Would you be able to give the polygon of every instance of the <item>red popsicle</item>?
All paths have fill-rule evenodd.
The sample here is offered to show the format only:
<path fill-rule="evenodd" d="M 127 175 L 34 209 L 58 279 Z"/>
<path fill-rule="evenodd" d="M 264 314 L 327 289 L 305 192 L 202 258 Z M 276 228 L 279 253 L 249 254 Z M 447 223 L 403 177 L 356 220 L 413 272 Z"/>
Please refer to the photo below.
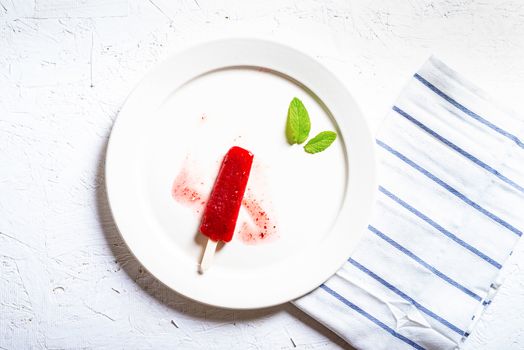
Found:
<path fill-rule="evenodd" d="M 199 271 L 203 272 L 209 265 L 216 246 L 216 242 L 221 241 L 228 242 L 232 239 L 242 201 L 248 180 L 253 159 L 253 154 L 242 148 L 235 146 L 228 151 L 224 158 L 212 191 L 206 206 L 200 228 L 200 232 L 209 238 Z"/>

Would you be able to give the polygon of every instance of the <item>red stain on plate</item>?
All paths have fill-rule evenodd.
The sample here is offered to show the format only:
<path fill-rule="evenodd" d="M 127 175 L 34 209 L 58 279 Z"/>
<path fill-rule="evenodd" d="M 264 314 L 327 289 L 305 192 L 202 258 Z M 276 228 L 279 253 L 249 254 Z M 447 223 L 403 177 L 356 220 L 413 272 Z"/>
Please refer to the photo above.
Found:
<path fill-rule="evenodd" d="M 187 170 L 183 168 L 176 178 L 173 184 L 171 193 L 173 198 L 178 202 L 187 206 L 195 207 L 196 213 L 201 212 L 205 206 L 207 199 L 202 193 L 195 189 Z"/>
<path fill-rule="evenodd" d="M 248 213 L 250 218 L 250 222 L 242 222 L 238 236 L 244 243 L 251 244 L 255 244 L 264 241 L 270 241 L 276 237 L 277 227 L 271 218 L 267 210 L 264 209 L 259 201 L 251 195 L 247 195 L 243 200 L 242 204 Z"/>
<path fill-rule="evenodd" d="M 242 201 L 242 206 L 248 214 L 248 220 L 239 218 L 236 227 L 235 237 L 246 244 L 253 245 L 270 241 L 277 237 L 277 226 L 272 218 L 272 216 L 262 204 L 263 200 L 254 196 L 252 192 L 248 189 Z M 191 171 L 188 167 L 186 162 L 179 174 L 176 177 L 172 185 L 171 194 L 175 201 L 194 210 L 197 215 L 202 215 L 208 198 L 197 187 L 206 188 L 205 184 L 192 175 Z"/>

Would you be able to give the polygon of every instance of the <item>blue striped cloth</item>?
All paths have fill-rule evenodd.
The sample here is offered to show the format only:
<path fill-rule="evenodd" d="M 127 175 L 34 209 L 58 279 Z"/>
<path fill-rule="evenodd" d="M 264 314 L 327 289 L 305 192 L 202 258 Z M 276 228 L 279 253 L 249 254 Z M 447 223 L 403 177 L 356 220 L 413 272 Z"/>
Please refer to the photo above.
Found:
<path fill-rule="evenodd" d="M 380 160 L 379 186 L 375 214 L 360 245 L 341 269 L 318 289 L 296 301 L 296 305 L 329 327 L 357 349 L 455 349 L 468 336 L 485 307 L 489 304 L 501 282 L 499 273 L 524 229 L 524 122 L 500 108 L 480 91 L 438 60 L 431 58 L 410 81 L 389 113 L 376 141 Z"/>

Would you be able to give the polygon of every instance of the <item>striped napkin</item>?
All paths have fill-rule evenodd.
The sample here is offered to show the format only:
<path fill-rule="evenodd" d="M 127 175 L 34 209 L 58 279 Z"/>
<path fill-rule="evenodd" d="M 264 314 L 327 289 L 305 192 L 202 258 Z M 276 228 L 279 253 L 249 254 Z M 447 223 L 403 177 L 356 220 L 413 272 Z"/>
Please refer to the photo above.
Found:
<path fill-rule="evenodd" d="M 524 138 L 524 122 L 499 108 L 479 90 L 435 58 L 431 58 L 410 81 L 389 113 L 376 141 L 380 162 L 379 184 L 375 214 L 360 245 L 341 269 L 318 289 L 296 301 L 296 305 L 337 333 L 356 349 L 455 349 L 468 336 L 485 307 L 489 304 L 501 282 L 499 273 L 524 229 Z"/>

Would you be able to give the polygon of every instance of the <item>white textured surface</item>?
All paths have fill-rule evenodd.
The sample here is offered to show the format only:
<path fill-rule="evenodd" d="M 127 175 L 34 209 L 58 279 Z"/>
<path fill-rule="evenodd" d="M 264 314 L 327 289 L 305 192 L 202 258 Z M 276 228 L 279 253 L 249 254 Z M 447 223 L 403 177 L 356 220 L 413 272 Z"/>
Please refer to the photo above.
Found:
<path fill-rule="evenodd" d="M 524 112 L 524 7 L 521 2 L 423 1 L 261 1 L 75 0 L 0 0 L 0 349 L 45 348 L 178 348 L 289 349 L 295 346 L 305 349 L 335 348 L 344 344 L 290 305 L 254 312 L 235 312 L 214 309 L 195 304 L 162 287 L 140 267 L 123 244 L 108 212 L 102 177 L 104 149 L 111 125 L 126 95 L 147 70 L 170 53 L 200 40 L 235 35 L 248 35 L 274 39 L 295 45 L 315 56 L 342 77 L 352 91 L 375 129 L 409 76 L 433 53 L 490 93 L 506 106 Z M 463 348 L 467 349 L 524 349 L 524 246 L 522 242 L 505 270 L 508 279 Z"/>

